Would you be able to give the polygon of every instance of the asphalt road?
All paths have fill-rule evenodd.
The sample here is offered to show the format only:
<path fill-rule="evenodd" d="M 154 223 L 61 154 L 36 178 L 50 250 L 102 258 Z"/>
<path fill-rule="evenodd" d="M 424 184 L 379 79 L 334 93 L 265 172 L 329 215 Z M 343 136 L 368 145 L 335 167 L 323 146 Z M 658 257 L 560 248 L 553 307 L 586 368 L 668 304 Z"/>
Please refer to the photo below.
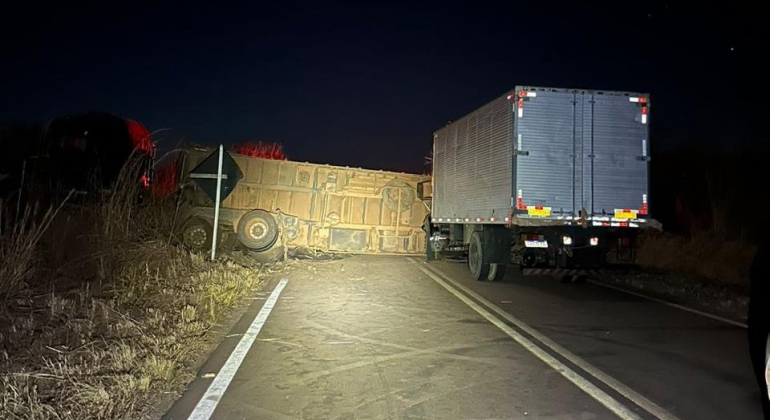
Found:
<path fill-rule="evenodd" d="M 337 261 L 309 262 L 275 280 L 258 298 L 200 371 L 199 377 L 166 414 L 167 419 L 207 418 L 224 419 L 353 418 L 475 419 L 510 418 L 571 419 L 652 418 L 677 419 L 761 419 L 761 409 L 751 370 L 744 329 L 715 320 L 588 283 L 579 285 L 557 283 L 549 278 L 521 278 L 511 274 L 500 284 L 472 281 L 464 264 L 392 257 L 359 256 Z"/>

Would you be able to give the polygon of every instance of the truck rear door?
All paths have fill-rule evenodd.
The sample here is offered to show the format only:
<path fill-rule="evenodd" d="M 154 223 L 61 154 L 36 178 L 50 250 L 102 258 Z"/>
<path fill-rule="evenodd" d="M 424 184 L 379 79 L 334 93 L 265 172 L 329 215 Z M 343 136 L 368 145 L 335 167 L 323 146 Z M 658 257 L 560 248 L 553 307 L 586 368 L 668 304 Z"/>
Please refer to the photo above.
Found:
<path fill-rule="evenodd" d="M 648 144 L 648 100 L 645 96 L 620 92 L 608 92 L 518 87 L 512 98 L 515 121 L 513 137 L 514 147 L 514 184 L 516 216 L 529 218 L 568 219 L 580 216 L 583 209 L 588 217 L 629 220 L 644 217 L 647 213 L 649 149 Z"/>
<path fill-rule="evenodd" d="M 548 218 L 571 217 L 575 212 L 575 150 L 576 122 L 575 93 L 563 91 L 527 91 L 517 89 L 517 97 L 513 99 L 513 110 L 516 120 L 514 136 L 514 180 L 516 200 L 515 206 L 517 214 L 521 217 Z"/>
<path fill-rule="evenodd" d="M 647 215 L 648 173 L 649 158 L 648 139 L 648 103 L 646 97 L 614 94 L 584 93 L 583 98 L 585 109 L 591 109 L 591 139 L 584 138 L 584 146 L 588 159 L 584 160 L 584 173 L 590 175 L 590 189 L 584 189 L 585 203 L 592 216 L 607 216 L 623 219 L 633 219 Z"/>

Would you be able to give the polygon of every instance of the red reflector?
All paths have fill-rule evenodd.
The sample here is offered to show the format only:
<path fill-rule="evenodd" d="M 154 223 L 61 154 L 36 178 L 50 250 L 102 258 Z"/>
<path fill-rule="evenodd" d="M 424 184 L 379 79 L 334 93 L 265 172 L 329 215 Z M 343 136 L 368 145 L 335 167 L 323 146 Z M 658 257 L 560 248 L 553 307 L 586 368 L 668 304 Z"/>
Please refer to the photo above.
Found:
<path fill-rule="evenodd" d="M 643 203 L 641 209 L 639 210 L 639 214 L 642 215 L 647 215 L 648 213 L 648 208 L 647 203 Z"/>
<path fill-rule="evenodd" d="M 628 222 L 622 222 L 618 225 L 620 225 L 620 227 L 626 227 L 630 226 L 628 224 Z"/>
<path fill-rule="evenodd" d="M 518 108 L 521 109 L 523 108 L 523 99 L 519 99 L 518 104 Z"/>
<path fill-rule="evenodd" d="M 647 98 L 643 97 L 640 97 L 639 100 L 640 103 L 644 103 L 643 104 L 647 102 Z"/>
<path fill-rule="evenodd" d="M 520 91 L 519 94 L 520 98 L 521 96 L 522 98 L 527 96 L 527 92 L 523 91 Z"/>
<path fill-rule="evenodd" d="M 623 209 L 623 213 L 624 212 L 628 213 L 632 211 L 629 209 Z"/>
<path fill-rule="evenodd" d="M 648 107 L 644 106 L 642 108 L 642 115 L 646 115 L 647 113 L 647 108 Z"/>
<path fill-rule="evenodd" d="M 528 207 L 523 204 L 523 198 L 517 198 L 517 209 L 522 210 L 526 210 L 527 208 Z"/>
<path fill-rule="evenodd" d="M 538 210 L 542 210 L 543 208 L 543 206 L 535 206 L 535 209 Z"/>
<path fill-rule="evenodd" d="M 602 222 L 602 226 L 610 226 L 610 223 L 608 222 Z"/>

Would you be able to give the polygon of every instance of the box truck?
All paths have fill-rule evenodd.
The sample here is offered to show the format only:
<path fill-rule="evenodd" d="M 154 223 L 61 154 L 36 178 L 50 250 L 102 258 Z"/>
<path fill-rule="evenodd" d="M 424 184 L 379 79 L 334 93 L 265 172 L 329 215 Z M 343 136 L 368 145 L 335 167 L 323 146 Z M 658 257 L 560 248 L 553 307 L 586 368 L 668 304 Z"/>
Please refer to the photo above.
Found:
<path fill-rule="evenodd" d="M 429 236 L 428 259 L 459 253 L 467 254 L 469 270 L 477 280 L 500 280 L 508 266 L 520 267 L 525 275 L 551 275 L 561 278 L 578 278 L 605 264 L 608 251 L 617 246 L 630 246 L 637 229 L 658 225 L 650 216 L 649 188 L 650 142 L 649 133 L 650 99 L 648 94 L 628 92 L 519 86 L 434 133 L 432 180 L 418 186 L 420 196 L 431 201 L 431 213 L 426 228 Z"/>

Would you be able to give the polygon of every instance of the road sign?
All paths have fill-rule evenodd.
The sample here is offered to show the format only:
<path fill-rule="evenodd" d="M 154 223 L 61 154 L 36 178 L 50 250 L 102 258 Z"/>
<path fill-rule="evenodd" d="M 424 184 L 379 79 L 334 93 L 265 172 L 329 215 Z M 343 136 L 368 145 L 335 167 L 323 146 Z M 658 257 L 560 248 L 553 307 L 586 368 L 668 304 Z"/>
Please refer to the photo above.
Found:
<path fill-rule="evenodd" d="M 203 192 L 212 200 L 216 200 L 217 192 L 217 187 L 220 149 L 222 149 L 222 171 L 220 200 L 224 201 L 234 189 L 238 181 L 243 178 L 243 173 L 231 155 L 221 147 L 216 150 L 191 171 L 189 176 L 198 184 Z"/>
<path fill-rule="evenodd" d="M 221 144 L 216 152 L 214 152 L 191 171 L 189 175 L 215 203 L 215 213 L 212 237 L 211 260 L 215 259 L 218 230 L 220 207 L 221 202 L 225 200 L 232 191 L 237 183 L 244 175 L 232 157 L 224 149 Z"/>

